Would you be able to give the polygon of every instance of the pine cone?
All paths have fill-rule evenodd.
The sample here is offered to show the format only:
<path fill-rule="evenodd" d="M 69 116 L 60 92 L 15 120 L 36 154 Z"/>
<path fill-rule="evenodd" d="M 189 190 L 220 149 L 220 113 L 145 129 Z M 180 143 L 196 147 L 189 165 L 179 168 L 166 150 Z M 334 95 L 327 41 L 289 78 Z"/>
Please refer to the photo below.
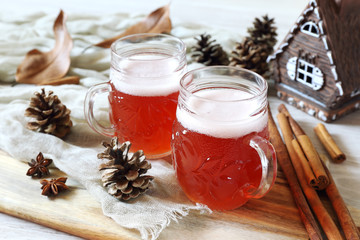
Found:
<path fill-rule="evenodd" d="M 230 58 L 230 62 L 229 66 L 234 66 L 248 69 L 257 73 L 263 76 L 269 69 L 268 65 L 266 61 L 268 55 L 266 45 L 256 44 L 249 38 L 245 38 L 242 43 L 236 43 L 235 51 L 232 51 L 232 55 Z"/>
<path fill-rule="evenodd" d="M 273 52 L 273 48 L 277 41 L 276 38 L 277 34 L 276 32 L 277 28 L 274 26 L 274 18 L 270 19 L 266 14 L 265 16 L 263 16 L 261 21 L 259 18 L 255 18 L 252 28 L 248 28 L 248 32 L 250 35 L 251 40 L 256 44 L 264 44 L 267 46 L 268 54 L 270 54 Z"/>
<path fill-rule="evenodd" d="M 53 95 L 53 91 L 49 91 L 47 96 L 43 87 L 40 93 L 35 91 L 35 97 L 32 97 L 30 103 L 30 107 L 26 108 L 25 115 L 26 116 L 34 118 L 32 121 L 28 122 L 27 127 L 28 129 L 40 132 L 54 135 L 60 138 L 64 137 L 70 130 L 72 126 L 72 122 L 70 119 L 70 110 L 65 107 L 58 98 L 57 95 Z"/>
<path fill-rule="evenodd" d="M 129 160 L 128 154 L 131 144 L 130 142 L 124 142 L 119 148 L 117 136 L 112 139 L 110 144 L 103 142 L 103 146 L 107 149 L 102 153 L 98 154 L 98 159 L 108 159 L 109 161 L 100 165 L 99 169 L 102 173 L 102 178 L 103 186 L 108 189 L 108 193 L 121 200 L 127 200 L 137 197 L 148 189 L 150 182 L 153 178 L 152 176 L 144 175 L 151 166 L 149 162 L 145 160 L 146 158 L 142 150 L 135 152 Z"/>
<path fill-rule="evenodd" d="M 196 45 L 191 48 L 192 52 L 191 56 L 193 60 L 197 62 L 202 63 L 207 66 L 218 65 L 228 65 L 229 61 L 226 53 L 223 49 L 220 44 L 214 44 L 215 40 L 210 41 L 211 37 L 211 35 L 207 34 L 202 34 L 201 33 L 200 38 L 195 38 L 197 41 Z"/>

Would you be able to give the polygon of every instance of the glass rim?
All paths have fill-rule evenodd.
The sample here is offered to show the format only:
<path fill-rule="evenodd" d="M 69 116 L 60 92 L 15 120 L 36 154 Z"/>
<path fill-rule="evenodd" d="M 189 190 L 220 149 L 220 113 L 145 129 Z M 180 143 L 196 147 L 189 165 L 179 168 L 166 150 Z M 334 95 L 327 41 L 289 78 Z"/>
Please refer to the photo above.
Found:
<path fill-rule="evenodd" d="M 172 35 L 160 33 L 136 33 L 138 34 L 133 34 L 122 37 L 118 39 L 112 43 L 110 49 L 111 49 L 111 53 L 115 55 L 117 58 L 122 59 L 126 59 L 129 61 L 143 62 L 152 61 L 162 61 L 174 58 L 182 57 L 182 55 L 186 56 L 186 46 L 184 42 L 179 38 Z M 121 56 L 118 52 L 116 48 L 116 44 L 117 45 L 121 42 L 123 42 L 128 39 L 139 37 L 156 37 L 156 36 L 164 38 L 166 38 L 174 40 L 180 45 L 180 49 L 179 50 L 178 49 L 176 54 L 157 59 L 132 59 L 128 57 Z"/>
<path fill-rule="evenodd" d="M 180 92 L 184 90 L 186 94 L 189 94 L 196 98 L 208 101 L 229 103 L 233 102 L 237 102 L 253 100 L 253 99 L 260 98 L 267 94 L 268 88 L 268 84 L 266 80 L 262 76 L 257 73 L 247 69 L 243 68 L 236 67 L 230 66 L 205 66 L 188 71 L 180 80 Z M 190 91 L 185 85 L 185 81 L 189 75 L 194 74 L 192 73 L 197 72 L 205 70 L 210 70 L 213 69 L 229 69 L 250 74 L 261 80 L 261 81 L 264 85 L 263 86 L 259 85 L 259 93 L 250 97 L 240 99 L 232 100 L 220 100 L 216 99 L 216 100 L 205 97 L 195 95 L 194 92 Z M 216 76 L 216 74 L 213 75 Z M 217 75 L 220 76 L 222 75 Z"/>

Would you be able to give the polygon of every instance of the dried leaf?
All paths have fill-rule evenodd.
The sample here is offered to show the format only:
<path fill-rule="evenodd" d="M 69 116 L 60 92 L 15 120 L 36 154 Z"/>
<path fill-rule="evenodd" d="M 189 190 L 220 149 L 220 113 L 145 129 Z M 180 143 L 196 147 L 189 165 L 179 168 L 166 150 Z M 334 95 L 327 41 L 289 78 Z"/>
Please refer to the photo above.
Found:
<path fill-rule="evenodd" d="M 94 45 L 95 46 L 106 48 L 109 48 L 113 42 L 122 37 L 133 34 L 142 33 L 169 33 L 172 27 L 170 18 L 169 17 L 169 5 L 167 5 L 157 9 L 149 14 L 145 19 L 140 22 L 133 25 L 127 29 L 121 34 L 112 38 L 103 41 Z"/>
<path fill-rule="evenodd" d="M 70 64 L 70 54 L 73 44 L 71 37 L 68 32 L 65 24 L 66 18 L 65 13 L 61 10 L 55 22 L 53 27 L 55 38 L 55 46 L 51 51 L 47 52 L 42 52 L 36 49 L 29 51 L 26 55 L 24 60 L 18 67 L 15 78 L 17 82 L 21 83 L 38 84 L 50 84 L 54 80 L 60 79 L 65 76 L 69 68 Z"/>
<path fill-rule="evenodd" d="M 65 77 L 57 79 L 47 80 L 37 83 L 39 85 L 51 85 L 55 86 L 65 84 L 79 84 L 80 80 L 80 77 L 78 76 L 67 76 L 69 77 Z"/>

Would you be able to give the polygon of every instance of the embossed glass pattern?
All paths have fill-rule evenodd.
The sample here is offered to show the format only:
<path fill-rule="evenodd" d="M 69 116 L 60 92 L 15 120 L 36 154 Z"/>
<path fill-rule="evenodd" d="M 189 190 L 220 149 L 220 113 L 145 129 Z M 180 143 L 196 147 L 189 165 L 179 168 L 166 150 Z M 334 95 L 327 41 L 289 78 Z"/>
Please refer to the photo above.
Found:
<path fill-rule="evenodd" d="M 208 67 L 191 71 L 182 78 L 177 111 L 177 119 L 173 127 L 172 146 L 172 158 L 178 181 L 185 193 L 192 201 L 208 205 L 212 209 L 228 210 L 236 208 L 244 204 L 251 198 L 262 197 L 270 188 L 274 182 L 276 174 L 276 159 L 274 150 L 268 139 L 267 118 L 268 120 L 267 83 L 263 78 L 252 72 L 242 69 L 216 66 L 218 67 Z"/>

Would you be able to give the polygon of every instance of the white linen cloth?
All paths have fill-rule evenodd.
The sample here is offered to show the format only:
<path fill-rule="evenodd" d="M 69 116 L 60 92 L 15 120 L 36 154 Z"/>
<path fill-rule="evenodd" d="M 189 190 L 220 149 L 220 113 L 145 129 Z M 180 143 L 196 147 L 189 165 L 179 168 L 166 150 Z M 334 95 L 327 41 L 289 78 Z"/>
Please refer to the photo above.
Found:
<path fill-rule="evenodd" d="M 80 85 L 45 86 L 46 91 L 52 90 L 71 111 L 71 118 L 74 125 L 69 135 L 63 140 L 50 135 L 33 132 L 25 128 L 27 120 L 24 116 L 24 112 L 28 105 L 30 99 L 35 91 L 40 91 L 43 86 L 20 84 L 14 86 L 16 68 L 21 62 L 28 51 L 34 48 L 44 51 L 49 51 L 54 45 L 52 26 L 57 16 L 38 13 L 21 17 L 0 13 L 0 148 L 17 159 L 26 162 L 33 158 L 41 151 L 45 156 L 53 159 L 56 166 L 67 174 L 69 178 L 78 180 L 101 204 L 104 214 L 111 217 L 123 227 L 139 230 L 143 239 L 156 239 L 164 228 L 172 221 L 186 216 L 190 210 L 209 211 L 206 207 L 192 204 L 185 196 L 176 181 L 172 167 L 168 162 L 161 160 L 151 161 L 152 167 L 148 174 L 155 176 L 152 188 L 143 195 L 129 203 L 123 203 L 110 196 L 102 186 L 98 169 L 100 162 L 95 155 L 104 150 L 100 142 L 106 138 L 92 131 L 88 126 L 84 118 L 83 109 L 83 104 L 86 92 L 89 87 L 97 83 L 108 81 L 110 62 L 110 49 L 92 48 L 83 53 L 85 48 L 106 38 L 113 37 L 134 23 L 143 19 L 143 15 L 118 14 L 102 16 L 79 14 L 72 14 L 68 16 L 67 23 L 68 30 L 74 41 L 74 46 L 71 53 L 71 65 L 68 75 L 77 75 L 81 77 Z M 360 208 L 360 183 L 359 179 L 360 159 L 357 139 L 359 134 L 360 110 L 336 121 L 334 124 L 325 124 L 328 129 L 347 156 L 347 160 L 341 164 L 329 163 L 329 168 L 345 201 L 349 206 Z M 216 30 L 192 23 L 178 23 L 174 22 L 172 34 L 182 39 L 189 49 L 195 42 L 193 37 L 206 32 L 210 34 L 229 52 L 233 47 L 235 41 L 242 41 L 241 36 L 231 32 Z M 319 120 L 289 106 L 291 112 L 314 142 L 315 146 L 321 153 L 325 152 L 312 130 Z M 95 105 L 96 119 L 106 119 L 108 115 L 107 108 Z M 276 98 L 270 96 L 269 100 L 275 117 L 277 105 L 282 102 Z M 189 70 L 203 65 L 190 62 L 189 55 Z"/>
<path fill-rule="evenodd" d="M 92 131 L 87 124 L 84 118 L 83 108 L 85 95 L 88 88 L 96 83 L 108 81 L 110 62 L 110 49 L 92 48 L 84 52 L 85 48 L 102 40 L 116 35 L 134 23 L 142 20 L 144 16 L 131 16 L 127 14 L 117 14 L 104 16 L 84 15 L 73 14 L 68 16 L 66 24 L 69 32 L 73 39 L 74 45 L 71 54 L 71 65 L 68 75 L 77 75 L 81 77 L 80 85 L 40 86 L 24 84 L 11 85 L 15 80 L 15 74 L 17 67 L 22 61 L 29 50 L 35 48 L 45 52 L 52 49 L 55 42 L 52 27 L 57 15 L 48 15 L 44 13 L 34 13 L 34 14 L 15 18 L 10 15 L 0 16 L 0 66 L 0 148 L 15 158 L 27 162 L 41 152 L 48 158 L 53 159 L 56 166 L 74 179 L 81 183 L 101 204 L 104 214 L 112 218 L 123 227 L 139 230 L 143 239 L 157 238 L 161 232 L 170 222 L 187 215 L 190 210 L 195 210 L 211 212 L 206 206 L 196 205 L 188 200 L 177 183 L 171 164 L 163 160 L 157 160 L 151 161 L 152 167 L 147 173 L 155 177 L 152 188 L 138 198 L 127 203 L 122 202 L 109 195 L 102 185 L 98 167 L 101 161 L 97 158 L 97 154 L 105 149 L 100 144 L 106 138 Z M 51 135 L 31 131 L 25 128 L 28 119 L 24 117 L 24 113 L 34 92 L 39 92 L 42 87 L 47 91 L 52 90 L 71 111 L 71 118 L 73 122 L 71 133 L 63 140 Z M 213 34 L 213 32 L 200 26 L 183 24 L 173 26 L 172 34 L 184 40 L 188 47 L 195 42 L 193 37 L 205 32 Z M 95 106 L 96 119 L 106 119 L 108 115 L 107 107 Z M 192 64 L 189 68 L 198 66 L 198 64 Z"/>

